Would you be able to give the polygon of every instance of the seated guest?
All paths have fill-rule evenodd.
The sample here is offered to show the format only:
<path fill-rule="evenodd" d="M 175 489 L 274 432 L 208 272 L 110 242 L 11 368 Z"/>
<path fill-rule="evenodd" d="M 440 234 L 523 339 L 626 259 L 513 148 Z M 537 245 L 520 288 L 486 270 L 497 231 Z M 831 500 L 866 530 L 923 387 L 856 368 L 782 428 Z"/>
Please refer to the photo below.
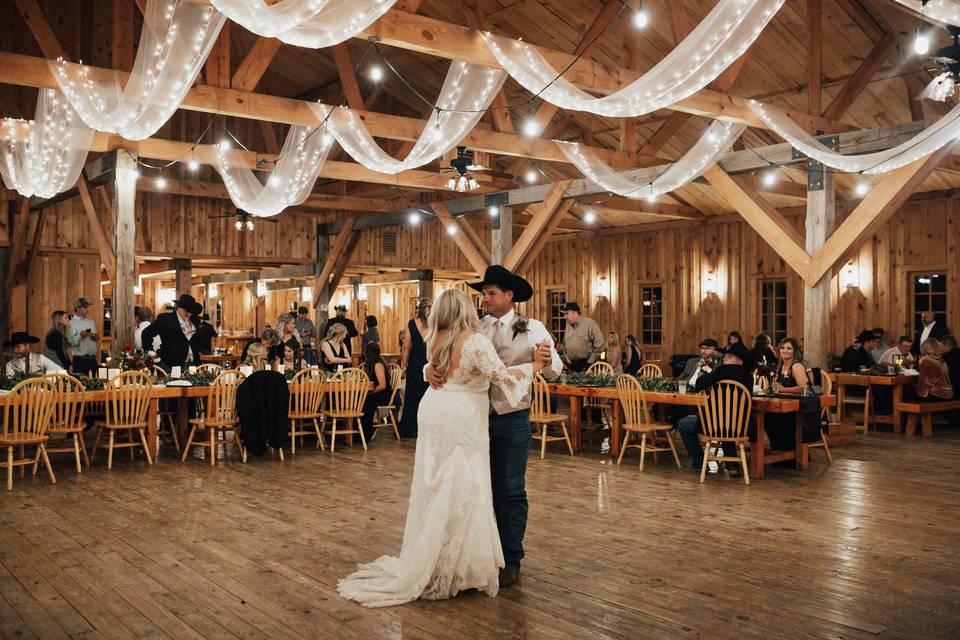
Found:
<path fill-rule="evenodd" d="M 765 365 L 773 365 L 777 360 L 777 356 L 771 346 L 771 339 L 764 333 L 760 333 L 755 338 L 755 342 L 754 346 L 750 351 L 751 358 L 755 366 Z"/>
<path fill-rule="evenodd" d="M 624 373 L 634 375 L 639 372 L 642 365 L 642 355 L 640 351 L 636 337 L 632 335 L 627 335 L 626 340 L 625 363 L 623 369 Z"/>
<path fill-rule="evenodd" d="M 623 364 L 622 359 L 623 355 L 623 351 L 620 346 L 618 333 L 612 332 L 608 332 L 606 342 L 605 361 L 613 367 L 615 374 L 619 374 L 623 373 Z"/>
<path fill-rule="evenodd" d="M 922 328 L 917 331 L 911 350 L 914 355 L 920 355 L 920 347 L 923 342 L 930 338 L 934 338 L 939 339 L 951 333 L 945 323 L 937 320 L 935 312 L 927 310 L 921 314 Z"/>
<path fill-rule="evenodd" d="M 10 377 L 16 374 L 35 375 L 42 375 L 66 369 L 43 354 L 34 353 L 30 351 L 30 345 L 39 343 L 39 339 L 24 332 L 14 332 L 9 340 L 5 341 L 3 345 L 7 349 L 12 348 L 15 356 L 6 366 L 5 375 Z"/>
<path fill-rule="evenodd" d="M 949 335 L 941 339 L 942 357 L 947 366 L 950 380 L 954 393 L 954 399 L 960 399 L 960 351 L 956 337 Z"/>
<path fill-rule="evenodd" d="M 920 356 L 917 369 L 919 373 L 915 390 L 907 387 L 904 394 L 905 398 L 914 401 L 940 401 L 953 399 L 954 390 L 950 380 L 949 371 L 942 355 L 942 349 L 940 341 L 935 338 L 929 338 L 920 344 Z"/>
<path fill-rule="evenodd" d="M 604 347 L 604 337 L 598 324 L 591 318 L 582 316 L 580 306 L 575 302 L 567 302 L 561 309 L 566 321 L 563 344 L 564 348 L 563 357 L 565 362 L 572 371 L 577 372 L 585 371 L 591 365 L 599 360 Z"/>
<path fill-rule="evenodd" d="M 361 423 L 365 439 L 369 442 L 377 434 L 374 425 L 378 406 L 387 406 L 392 391 L 385 363 L 381 355 L 381 350 L 378 342 L 369 342 L 364 355 L 364 370 L 369 378 L 372 385 L 365 401 Z"/>
<path fill-rule="evenodd" d="M 743 385 L 748 391 L 752 390 L 753 384 L 752 371 L 754 366 L 748 349 L 741 343 L 729 345 L 723 356 L 723 363 L 714 370 L 699 376 L 695 385 L 695 391 L 708 391 L 720 381 L 729 380 L 735 381 Z M 700 428 L 699 415 L 693 414 L 681 418 L 678 424 L 678 429 L 691 460 L 692 470 L 700 472 L 703 462 L 703 449 L 699 440 Z M 725 456 L 733 456 L 737 454 L 732 443 L 722 443 Z"/>
<path fill-rule="evenodd" d="M 688 359 L 682 372 L 678 379 L 687 380 L 689 384 L 694 385 L 701 374 L 711 372 L 711 367 L 706 363 L 706 359 L 718 355 L 719 351 L 719 344 L 712 338 L 706 338 L 701 341 L 698 346 L 700 355 Z"/>
<path fill-rule="evenodd" d="M 349 351 L 345 343 L 348 336 L 348 329 L 344 324 L 336 323 L 331 325 L 324 340 L 320 345 L 320 363 L 322 368 L 329 372 L 335 372 L 340 367 L 350 367 L 352 363 L 352 359 Z"/>
<path fill-rule="evenodd" d="M 914 364 L 915 358 L 910 352 L 912 344 L 912 338 L 909 336 L 900 336 L 897 345 L 889 348 L 885 350 L 877 362 L 891 365 L 895 364 L 897 358 L 902 357 L 905 364 Z"/>
<path fill-rule="evenodd" d="M 875 362 L 881 362 L 884 355 L 891 347 L 884 339 L 885 333 L 884 328 L 876 327 L 870 331 L 877 337 L 877 345 L 870 354 Z"/>
<path fill-rule="evenodd" d="M 190 294 L 181 294 L 175 304 L 175 312 L 161 314 L 147 327 L 141 332 L 141 340 L 143 345 L 152 345 L 155 337 L 159 337 L 161 344 L 157 353 L 160 359 L 160 366 L 167 371 L 174 367 L 199 363 L 199 355 L 192 346 L 194 336 L 197 331 L 199 321 L 198 316 L 203 308 Z"/>
<path fill-rule="evenodd" d="M 841 357 L 841 370 L 845 372 L 858 372 L 861 367 L 871 367 L 875 364 L 870 353 L 875 347 L 877 340 L 874 334 L 869 331 L 861 331 L 853 341 L 852 344 L 845 349 Z"/>
<path fill-rule="evenodd" d="M 251 366 L 255 372 L 265 370 L 268 360 L 268 349 L 262 341 L 254 341 L 247 345 L 245 355 L 242 364 L 247 366 Z"/>
<path fill-rule="evenodd" d="M 282 349 L 282 354 L 278 351 L 274 353 L 281 354 L 274 358 L 273 363 L 283 365 L 285 370 L 296 370 L 300 368 L 301 364 L 301 353 L 298 344 L 295 340 L 289 340 L 285 343 L 282 343 L 277 349 Z"/>
<path fill-rule="evenodd" d="M 779 343 L 780 358 L 774 383 L 774 392 L 786 394 L 801 394 L 809 381 L 806 369 L 798 357 L 799 343 L 795 338 L 786 338 Z M 782 451 L 790 451 L 796 449 L 796 436 L 795 431 L 796 413 L 770 413 L 765 415 L 764 426 L 772 448 Z M 812 416 L 801 407 L 801 418 L 803 422 L 803 440 L 807 442 L 819 438 L 819 402 L 816 402 L 816 408 Z M 795 467 L 793 461 L 785 461 L 778 466 Z"/>
<path fill-rule="evenodd" d="M 743 344 L 743 339 L 741 334 L 737 331 L 731 331 L 727 337 L 726 346 L 728 347 L 736 343 Z"/>
<path fill-rule="evenodd" d="M 208 314 L 204 314 L 199 320 L 198 328 L 193 340 L 193 345 L 198 355 L 209 355 L 213 353 L 213 339 L 217 337 L 218 333 L 210 322 Z"/>
<path fill-rule="evenodd" d="M 69 370 L 71 363 L 66 350 L 67 345 L 66 334 L 66 329 L 70 321 L 69 315 L 65 311 L 57 310 L 51 316 L 51 326 L 46 335 L 44 341 L 44 355 L 55 363 L 59 363 L 64 370 Z"/>

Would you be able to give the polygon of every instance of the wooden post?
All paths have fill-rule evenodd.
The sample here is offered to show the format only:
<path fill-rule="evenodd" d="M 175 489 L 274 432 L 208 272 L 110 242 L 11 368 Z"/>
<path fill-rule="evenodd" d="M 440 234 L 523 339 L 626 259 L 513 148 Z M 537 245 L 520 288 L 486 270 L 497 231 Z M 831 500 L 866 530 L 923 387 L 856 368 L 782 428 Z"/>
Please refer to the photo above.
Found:
<path fill-rule="evenodd" d="M 433 270 L 424 270 L 422 278 L 418 282 L 418 297 L 423 298 L 428 298 L 432 299 L 435 297 L 434 274 Z"/>
<path fill-rule="evenodd" d="M 137 174 L 136 157 L 125 151 L 117 151 L 115 178 L 115 201 L 111 211 L 113 219 L 113 233 L 112 246 L 116 261 L 115 271 L 112 275 L 113 283 L 112 306 L 112 342 L 111 353 L 115 358 L 124 345 L 134 343 L 135 320 L 134 316 L 135 298 L 134 291 L 136 267 L 135 252 L 135 214 Z"/>
<path fill-rule="evenodd" d="M 254 302 L 255 302 L 254 309 L 255 314 L 254 319 L 254 323 L 255 337 L 259 337 L 263 333 L 267 319 L 266 318 L 266 297 L 258 295 L 258 288 L 259 280 L 253 279 L 250 283 L 251 290 Z"/>
<path fill-rule="evenodd" d="M 173 259 L 170 263 L 175 272 L 175 286 L 178 296 L 183 293 L 191 294 L 192 261 L 188 259 Z"/>
<path fill-rule="evenodd" d="M 491 250 L 492 264 L 502 264 L 506 258 L 513 246 L 513 209 L 509 206 L 499 206 L 499 214 L 494 220 L 491 245 Z"/>
<path fill-rule="evenodd" d="M 829 271 L 812 287 L 804 283 L 803 310 L 803 338 L 804 362 L 807 367 L 828 367 L 827 356 L 829 351 L 830 291 L 833 273 Z M 834 231 L 836 225 L 835 204 L 835 174 L 831 171 L 824 171 L 821 165 L 819 172 L 808 168 L 808 182 L 805 247 L 808 254 L 813 255 L 817 253 Z"/>

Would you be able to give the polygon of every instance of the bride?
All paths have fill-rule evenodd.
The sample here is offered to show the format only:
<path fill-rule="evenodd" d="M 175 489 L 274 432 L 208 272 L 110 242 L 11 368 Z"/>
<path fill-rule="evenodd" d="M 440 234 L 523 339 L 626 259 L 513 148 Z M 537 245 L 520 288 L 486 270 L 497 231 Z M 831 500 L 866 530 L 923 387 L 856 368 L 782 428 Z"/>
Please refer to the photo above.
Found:
<path fill-rule="evenodd" d="M 419 432 L 404 536 L 399 557 L 382 556 L 370 564 L 360 565 L 357 571 L 338 583 L 339 594 L 370 608 L 397 605 L 420 598 L 436 600 L 452 597 L 462 590 L 475 588 L 495 597 L 498 590 L 498 570 L 505 565 L 492 504 L 488 427 L 490 407 L 488 391 L 491 383 L 502 389 L 511 405 L 518 405 L 529 391 L 533 378 L 545 364 L 539 361 L 507 369 L 501 362 L 491 342 L 481 332 L 476 310 L 467 294 L 451 288 L 439 295 L 431 313 L 426 338 L 430 363 L 448 380 L 441 389 L 428 388 L 418 411 Z"/>

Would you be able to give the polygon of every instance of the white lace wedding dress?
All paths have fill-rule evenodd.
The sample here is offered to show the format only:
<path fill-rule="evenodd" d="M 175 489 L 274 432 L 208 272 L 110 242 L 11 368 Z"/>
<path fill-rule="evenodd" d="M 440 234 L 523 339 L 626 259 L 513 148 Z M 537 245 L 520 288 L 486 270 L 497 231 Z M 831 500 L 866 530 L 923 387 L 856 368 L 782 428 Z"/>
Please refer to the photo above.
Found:
<path fill-rule="evenodd" d="M 442 389 L 428 389 L 419 407 L 416 453 L 404 536 L 399 557 L 383 556 L 371 563 L 359 565 L 357 571 L 338 583 L 339 594 L 369 607 L 397 605 L 417 599 L 443 599 L 455 596 L 461 590 L 476 588 L 494 597 L 498 590 L 498 572 L 504 563 L 492 502 L 489 453 L 489 389 L 491 382 L 501 388 L 512 405 L 518 405 L 529 391 L 532 380 L 531 364 L 505 368 L 489 339 L 481 334 L 474 334 L 463 343 L 459 367 Z M 422 375 L 412 371 L 408 375 Z"/>

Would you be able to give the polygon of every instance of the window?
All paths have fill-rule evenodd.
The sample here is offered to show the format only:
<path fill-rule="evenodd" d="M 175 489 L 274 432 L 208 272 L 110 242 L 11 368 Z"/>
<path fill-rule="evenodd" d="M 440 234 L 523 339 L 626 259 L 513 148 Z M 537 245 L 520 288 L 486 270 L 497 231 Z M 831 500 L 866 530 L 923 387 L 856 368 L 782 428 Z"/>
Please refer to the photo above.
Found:
<path fill-rule="evenodd" d="M 548 296 L 549 318 L 549 329 L 554 339 L 554 341 L 558 343 L 563 341 L 563 334 L 565 327 L 565 320 L 564 313 L 560 311 L 566 302 L 566 294 L 564 290 L 548 290 Z"/>
<path fill-rule="evenodd" d="M 941 273 L 912 273 L 912 293 L 913 305 L 912 316 L 914 328 L 919 331 L 922 327 L 921 314 L 925 311 L 934 311 L 937 322 L 946 323 L 947 299 L 947 274 Z"/>
<path fill-rule="evenodd" d="M 641 291 L 641 344 L 646 345 L 662 345 L 663 333 L 662 335 L 663 312 L 662 286 L 642 286 Z"/>
<path fill-rule="evenodd" d="M 762 281 L 761 286 L 761 321 L 762 331 L 770 337 L 773 345 L 777 345 L 782 340 L 787 337 L 787 282 L 783 280 L 775 280 L 771 281 Z"/>

